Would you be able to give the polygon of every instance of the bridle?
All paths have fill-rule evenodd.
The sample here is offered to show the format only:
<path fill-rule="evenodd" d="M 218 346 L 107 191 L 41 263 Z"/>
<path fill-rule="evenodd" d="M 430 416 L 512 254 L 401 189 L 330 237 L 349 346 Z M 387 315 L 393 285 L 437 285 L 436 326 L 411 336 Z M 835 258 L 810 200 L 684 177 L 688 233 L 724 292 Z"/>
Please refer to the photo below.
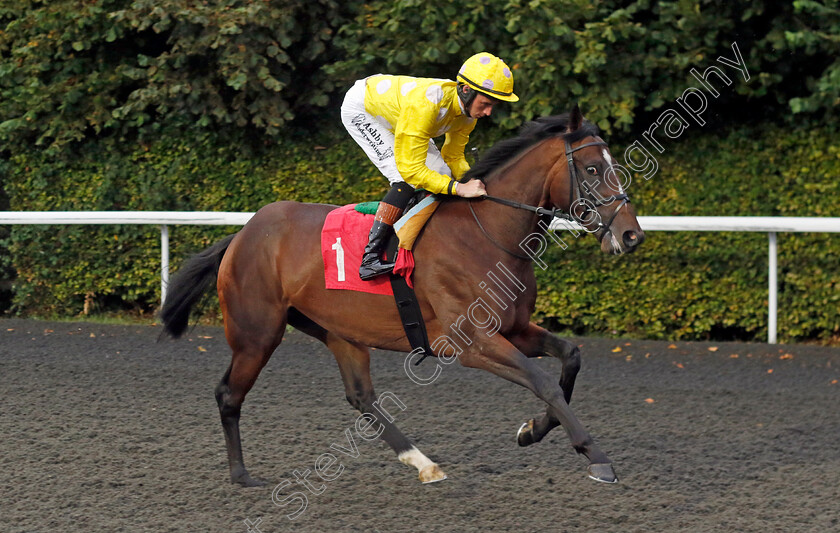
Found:
<path fill-rule="evenodd" d="M 597 237 L 600 243 L 609 231 L 619 211 L 625 204 L 630 203 L 629 196 L 625 193 L 615 194 L 607 198 L 597 198 L 583 187 L 578 179 L 573 154 L 577 151 L 590 146 L 607 146 L 607 142 L 597 141 L 584 144 L 574 148 L 564 139 L 565 149 L 569 170 L 570 189 L 569 214 L 556 207 L 550 209 L 526 204 L 498 197 L 486 195 L 482 198 L 504 205 L 533 212 L 539 215 L 560 218 L 571 221 L 582 221 L 585 217 L 579 219 L 572 212 L 573 207 L 577 202 L 582 200 L 585 208 L 584 215 L 594 211 L 601 219 L 597 208 L 610 204 L 617 200 L 621 201 L 605 224 L 599 220 L 597 226 L 599 233 Z M 473 207 L 472 199 L 470 199 L 469 208 L 478 226 L 482 232 L 493 244 L 507 253 L 517 258 L 530 261 L 531 257 L 511 251 L 495 240 L 485 229 L 478 218 Z M 590 203 L 594 209 L 589 207 Z"/>

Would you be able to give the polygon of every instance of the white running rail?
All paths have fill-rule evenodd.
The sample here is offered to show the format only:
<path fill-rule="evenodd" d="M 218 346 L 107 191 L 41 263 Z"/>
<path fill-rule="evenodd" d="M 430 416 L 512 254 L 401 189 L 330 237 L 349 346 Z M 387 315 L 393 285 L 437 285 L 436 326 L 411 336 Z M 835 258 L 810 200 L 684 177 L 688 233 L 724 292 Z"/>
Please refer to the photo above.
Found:
<path fill-rule="evenodd" d="M 769 247 L 768 286 L 768 343 L 773 344 L 777 343 L 777 232 L 790 232 L 840 233 L 840 217 L 706 217 L 684 216 L 638 216 L 643 231 L 703 231 L 726 232 L 760 232 L 768 234 Z M 161 225 L 161 301 L 165 300 L 167 286 L 169 282 L 169 240 L 168 225 L 243 225 L 253 216 L 253 212 L 171 212 L 149 211 L 60 211 L 20 212 L 0 212 L 0 225 L 15 224 L 19 225 L 114 224 L 134 224 Z M 556 230 L 560 229 L 582 231 L 580 226 L 555 219 L 550 227 Z"/>

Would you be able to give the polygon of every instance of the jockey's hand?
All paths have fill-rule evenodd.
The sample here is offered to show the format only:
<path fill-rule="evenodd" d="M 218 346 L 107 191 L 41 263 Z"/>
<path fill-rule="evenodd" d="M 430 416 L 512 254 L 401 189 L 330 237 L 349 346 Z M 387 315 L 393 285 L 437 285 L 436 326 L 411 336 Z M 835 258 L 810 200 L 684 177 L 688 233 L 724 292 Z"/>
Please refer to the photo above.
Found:
<path fill-rule="evenodd" d="M 472 179 L 467 182 L 457 184 L 456 189 L 456 193 L 458 196 L 467 198 L 478 197 L 486 195 L 486 192 L 484 184 L 481 180 L 476 179 Z"/>

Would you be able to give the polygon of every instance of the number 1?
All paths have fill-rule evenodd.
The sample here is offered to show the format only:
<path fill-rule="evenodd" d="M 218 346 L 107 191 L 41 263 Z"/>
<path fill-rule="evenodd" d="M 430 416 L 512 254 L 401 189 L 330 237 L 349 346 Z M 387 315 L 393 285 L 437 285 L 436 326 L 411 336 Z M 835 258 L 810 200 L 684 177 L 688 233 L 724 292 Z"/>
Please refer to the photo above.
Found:
<path fill-rule="evenodd" d="M 337 237 L 335 242 L 331 248 L 336 251 L 336 263 L 338 272 L 337 275 L 337 280 L 341 282 L 345 281 L 344 253 L 341 243 L 341 238 Z"/>

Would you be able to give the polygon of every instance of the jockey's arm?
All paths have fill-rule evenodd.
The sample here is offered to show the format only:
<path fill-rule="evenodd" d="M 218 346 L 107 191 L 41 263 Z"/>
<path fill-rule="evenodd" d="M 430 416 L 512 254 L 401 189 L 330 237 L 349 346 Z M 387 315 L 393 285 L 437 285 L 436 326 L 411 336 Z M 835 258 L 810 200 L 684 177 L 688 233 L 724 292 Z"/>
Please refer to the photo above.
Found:
<path fill-rule="evenodd" d="M 476 123 L 473 121 L 468 130 L 460 129 L 453 129 L 446 133 L 445 141 L 441 150 L 441 154 L 445 162 L 452 172 L 453 177 L 458 181 L 470 168 L 465 157 L 465 149 L 469 139 L 469 135 Z"/>
<path fill-rule="evenodd" d="M 475 121 L 471 121 L 471 124 L 465 129 L 453 129 L 447 132 L 445 142 L 441 150 L 441 154 L 444 160 L 451 170 L 453 175 L 456 180 L 460 180 L 463 176 L 470 168 L 466 160 L 464 152 L 467 143 L 469 139 L 470 132 L 474 129 Z M 458 183 L 456 190 L 456 195 L 469 198 L 482 196 L 486 194 L 483 181 L 472 179 L 464 183 Z"/>
<path fill-rule="evenodd" d="M 415 188 L 421 188 L 436 194 L 454 194 L 454 180 L 427 167 L 426 161 L 430 137 L 418 131 L 409 131 L 400 124 L 395 130 L 394 150 L 397 169 L 405 181 Z"/>
<path fill-rule="evenodd" d="M 484 192 L 483 188 L 472 182 L 468 188 L 463 184 L 458 184 L 454 178 L 442 174 L 431 169 L 426 166 L 426 160 L 435 119 L 438 112 L 432 108 L 430 113 L 414 108 L 403 113 L 395 129 L 394 153 L 398 171 L 405 181 L 415 188 L 422 188 L 436 194 L 446 194 L 464 196 L 478 196 Z M 454 175 L 460 177 L 469 167 L 464 158 L 462 145 L 461 150 L 461 157 L 463 164 L 458 164 L 457 169 L 452 169 Z M 459 141 L 465 145 L 467 140 Z M 447 134 L 447 141 L 451 138 Z"/>

